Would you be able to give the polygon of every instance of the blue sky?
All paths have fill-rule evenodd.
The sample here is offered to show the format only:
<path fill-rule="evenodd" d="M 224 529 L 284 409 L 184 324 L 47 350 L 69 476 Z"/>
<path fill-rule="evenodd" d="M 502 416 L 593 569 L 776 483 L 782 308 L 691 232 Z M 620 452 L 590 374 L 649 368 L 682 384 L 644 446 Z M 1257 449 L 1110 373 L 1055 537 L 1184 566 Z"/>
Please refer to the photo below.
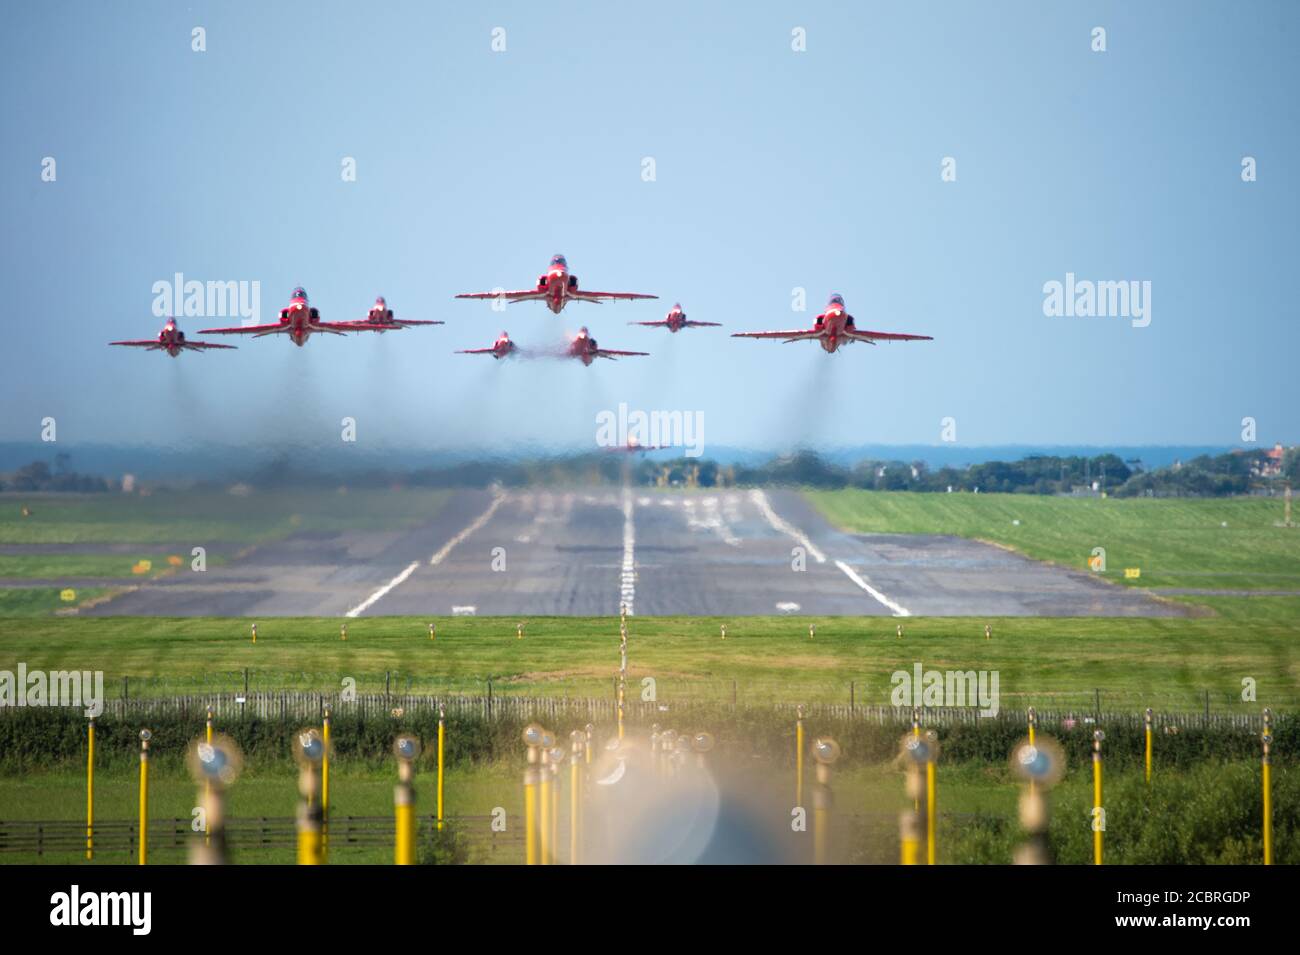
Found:
<path fill-rule="evenodd" d="M 1292 3 L 1000 4 L 424 4 L 84 3 L 7 5 L 0 35 L 0 210 L 4 223 L 0 279 L 6 302 L 0 440 L 33 440 L 51 415 L 62 443 L 335 444 L 343 415 L 357 418 L 359 442 L 434 448 L 472 444 L 591 446 L 597 412 L 618 406 L 703 412 L 707 443 L 772 447 L 940 442 L 940 419 L 954 417 L 959 444 L 1239 444 L 1242 417 L 1255 417 L 1261 443 L 1300 441 L 1296 391 L 1300 120 L 1300 6 Z M 107 340 L 154 335 L 153 284 L 181 272 L 191 280 L 260 281 L 264 321 L 303 283 L 327 320 L 358 319 L 379 292 L 405 317 L 444 319 L 447 326 L 370 337 L 242 340 L 238 352 L 168 357 L 105 346 Z M 451 297 L 461 291 L 527 286 L 559 250 L 587 287 L 659 293 L 661 302 L 569 307 L 559 318 L 534 302 L 499 312 Z M 843 293 L 861 328 L 931 334 L 936 341 L 823 353 L 813 345 L 731 340 L 726 331 L 794 327 L 810 320 L 831 290 Z M 1070 272 L 1082 279 L 1151 281 L 1151 323 L 1044 316 L 1042 285 Z M 451 352 L 488 344 L 503 327 L 522 345 L 552 343 L 585 322 L 604 346 L 653 352 L 618 363 L 494 362 Z M 674 301 L 725 328 L 673 335 L 625 323 L 660 317 Z M 792 288 L 807 288 L 809 312 L 791 313 Z M 1258 182 L 1241 182 L 1242 156 L 1257 158 Z M 1090 50 L 1092 27 L 1106 27 L 1107 52 Z M 57 182 L 40 181 L 44 156 L 57 159 Z M 955 157 L 958 181 L 941 182 L 940 162 Z M 207 52 L 191 51 L 193 27 L 205 27 Z M 807 52 L 791 51 L 793 28 L 806 28 Z M 356 182 L 341 180 L 342 158 L 356 158 Z M 506 52 L 491 51 L 492 28 L 505 28 Z M 655 158 L 656 182 L 642 181 L 642 158 Z M 186 320 L 187 331 L 227 321 Z"/>

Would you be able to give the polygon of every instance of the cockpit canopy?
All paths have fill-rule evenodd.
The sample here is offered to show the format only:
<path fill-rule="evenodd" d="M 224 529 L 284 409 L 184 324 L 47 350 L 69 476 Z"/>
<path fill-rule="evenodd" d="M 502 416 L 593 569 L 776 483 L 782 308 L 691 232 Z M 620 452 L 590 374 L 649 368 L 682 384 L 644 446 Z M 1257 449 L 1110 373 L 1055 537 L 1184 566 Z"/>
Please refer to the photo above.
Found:
<path fill-rule="evenodd" d="M 300 286 L 294 288 L 291 297 L 293 299 L 307 300 L 308 296 L 304 288 Z"/>
<path fill-rule="evenodd" d="M 553 267 L 567 268 L 567 261 L 564 255 L 560 254 L 556 254 L 551 257 L 550 266 Z"/>
<path fill-rule="evenodd" d="M 844 307 L 845 305 L 844 299 L 842 295 L 838 293 L 832 293 L 829 298 L 828 305 L 833 306 Z"/>

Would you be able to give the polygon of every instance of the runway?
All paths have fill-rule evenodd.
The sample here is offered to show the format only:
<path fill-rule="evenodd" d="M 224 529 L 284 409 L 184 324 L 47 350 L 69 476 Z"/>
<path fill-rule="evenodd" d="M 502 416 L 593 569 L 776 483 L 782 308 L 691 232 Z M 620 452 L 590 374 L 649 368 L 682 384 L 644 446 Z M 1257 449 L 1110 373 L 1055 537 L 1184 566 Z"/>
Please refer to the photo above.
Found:
<path fill-rule="evenodd" d="M 846 534 L 829 525 L 797 491 L 613 489 L 458 491 L 432 519 L 404 532 L 301 535 L 259 548 L 239 560 L 199 573 L 186 570 L 141 584 L 130 592 L 85 611 L 89 615 L 199 616 L 550 615 L 616 615 L 624 604 L 632 615 L 744 616 L 769 614 L 923 616 L 1175 616 L 1187 613 L 1182 607 L 1072 571 L 1039 563 L 993 546 L 949 536 Z"/>

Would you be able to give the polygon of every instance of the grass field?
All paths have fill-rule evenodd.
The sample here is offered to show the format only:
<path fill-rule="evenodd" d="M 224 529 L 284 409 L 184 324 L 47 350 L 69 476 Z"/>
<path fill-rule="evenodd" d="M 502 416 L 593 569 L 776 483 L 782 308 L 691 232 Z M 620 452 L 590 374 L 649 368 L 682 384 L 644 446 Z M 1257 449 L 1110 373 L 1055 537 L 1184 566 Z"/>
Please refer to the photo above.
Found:
<path fill-rule="evenodd" d="M 436 490 L 385 488 L 381 494 L 297 487 L 290 490 L 261 490 L 238 496 L 219 490 L 158 491 L 147 496 L 111 494 L 0 494 L 0 544 L 71 544 L 104 543 L 129 544 L 179 543 L 251 545 L 281 538 L 291 533 L 397 529 L 431 518 L 446 500 L 447 492 Z M 22 516 L 24 505 L 31 515 Z"/>
<path fill-rule="evenodd" d="M 1165 499 L 1072 498 L 1002 494 L 937 494 L 846 490 L 808 493 L 808 497 L 834 524 L 855 533 L 907 533 L 952 535 L 986 541 L 1014 549 L 1032 558 L 1086 571 L 1093 547 L 1105 548 L 1105 578 L 1126 585 L 1161 588 L 1300 591 L 1300 529 L 1275 526 L 1283 518 L 1283 501 L 1264 498 Z M 1139 579 L 1125 579 L 1125 568 L 1140 568 Z"/>
<path fill-rule="evenodd" d="M 152 552 L 142 547 L 139 553 L 127 555 L 119 554 L 0 554 L 0 578 L 58 579 L 72 577 L 100 578 L 125 581 L 152 578 L 168 572 L 171 568 L 169 557 L 188 566 L 190 554 L 181 555 Z M 217 554 L 207 560 L 208 567 L 218 566 L 226 561 Z"/>
<path fill-rule="evenodd" d="M 114 591 L 109 587 L 83 587 L 74 590 L 74 598 L 71 602 L 63 599 L 63 587 L 18 587 L 0 589 L 0 619 L 15 618 L 48 617 L 61 611 L 100 599 Z"/>
<path fill-rule="evenodd" d="M 0 555 L 0 577 L 13 585 L 0 588 L 0 617 L 44 616 L 101 598 L 113 589 L 168 572 L 175 562 L 188 568 L 194 546 L 203 546 L 208 567 L 219 566 L 248 548 L 299 533 L 398 530 L 431 519 L 446 502 L 447 491 L 386 488 L 381 495 L 309 488 L 288 491 L 261 491 L 239 496 L 216 490 L 159 491 L 147 496 L 112 494 L 32 494 L 0 493 L 0 542 L 9 552 Z M 64 580 L 92 577 L 98 586 L 76 588 L 74 601 L 63 599 Z M 24 580 L 56 581 L 48 586 L 22 587 Z"/>
<path fill-rule="evenodd" d="M 1257 617 L 1239 623 L 1229 618 L 1031 619 L 911 618 L 899 639 L 893 618 L 632 618 L 629 622 L 629 677 L 634 690 L 651 677 L 658 699 L 755 702 L 848 702 L 851 682 L 857 703 L 888 703 L 893 673 L 920 662 L 929 670 L 998 670 L 1002 706 L 1046 705 L 1090 707 L 1099 688 L 1105 705 L 1199 711 L 1209 690 L 1212 707 L 1238 712 L 1256 707 L 1241 701 L 1242 680 L 1249 676 L 1258 684 L 1258 706 L 1300 706 L 1300 646 L 1289 614 L 1274 620 Z M 243 619 L 73 618 L 0 621 L 0 669 L 13 670 L 21 660 L 31 669 L 104 670 L 107 692 L 135 697 L 241 691 L 246 667 L 252 692 L 285 689 L 336 693 L 345 678 L 355 679 L 358 692 L 384 692 L 386 672 L 392 692 L 483 694 L 490 679 L 495 693 L 608 697 L 619 661 L 617 619 L 543 618 L 528 621 L 521 641 L 513 619 L 455 617 L 437 620 L 437 641 L 429 641 L 427 618 L 360 618 L 350 622 L 344 643 L 336 619 L 280 618 L 259 621 L 256 646 Z M 992 625 L 992 640 L 984 640 L 984 624 Z M 808 623 L 816 624 L 816 638 L 809 640 Z M 721 623 L 728 623 L 727 640 L 720 639 Z"/>

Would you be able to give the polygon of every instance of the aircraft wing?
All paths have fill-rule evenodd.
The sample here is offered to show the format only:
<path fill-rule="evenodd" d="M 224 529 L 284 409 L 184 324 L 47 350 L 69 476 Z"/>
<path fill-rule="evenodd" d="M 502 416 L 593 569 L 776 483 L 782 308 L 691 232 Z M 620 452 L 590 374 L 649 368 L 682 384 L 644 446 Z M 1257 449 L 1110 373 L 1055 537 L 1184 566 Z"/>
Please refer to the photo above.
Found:
<path fill-rule="evenodd" d="M 598 348 L 592 353 L 596 357 L 605 358 L 613 360 L 618 357 L 641 356 L 648 356 L 649 353 L 637 351 L 626 351 L 602 349 Z"/>
<path fill-rule="evenodd" d="M 181 347 L 188 350 L 204 351 L 210 349 L 236 349 L 237 346 L 196 341 L 186 341 L 181 343 Z"/>
<path fill-rule="evenodd" d="M 602 300 L 624 300 L 647 299 L 657 299 L 658 295 L 618 292 L 604 292 L 585 290 L 580 288 L 569 292 L 570 297 L 576 300 L 598 302 Z"/>
<path fill-rule="evenodd" d="M 544 298 L 546 294 L 545 290 L 531 289 L 525 290 L 490 292 L 460 293 L 453 297 L 460 299 L 503 299 L 508 302 L 532 300 Z"/>
<path fill-rule="evenodd" d="M 312 324 L 313 330 L 342 334 L 346 332 L 367 330 L 376 331 L 398 330 L 403 326 L 395 324 L 378 324 L 367 321 L 351 322 L 325 322 L 319 321 Z"/>
<path fill-rule="evenodd" d="M 496 350 L 493 346 L 485 348 L 459 350 L 454 353 L 458 354 L 494 354 Z"/>
<path fill-rule="evenodd" d="M 665 320 L 659 320 L 657 321 L 636 321 L 628 322 L 627 324 L 636 326 L 659 327 L 666 327 L 669 323 Z"/>
<path fill-rule="evenodd" d="M 879 341 L 908 341 L 933 340 L 932 336 L 895 333 L 887 333 L 850 328 L 845 330 L 845 336 L 855 340 L 872 342 Z"/>
<path fill-rule="evenodd" d="M 732 333 L 731 337 L 763 339 L 783 339 L 789 342 L 819 338 L 822 332 L 819 328 L 786 331 L 777 331 L 755 332 Z"/>
<path fill-rule="evenodd" d="M 689 320 L 684 322 L 684 327 L 721 327 L 721 323 Z"/>
<path fill-rule="evenodd" d="M 140 347 L 156 349 L 160 349 L 163 347 L 157 339 L 147 339 L 145 340 L 134 340 L 116 341 L 108 343 L 113 346 L 119 346 Z"/>
<path fill-rule="evenodd" d="M 200 329 L 199 334 L 242 334 L 265 335 L 287 332 L 291 326 L 277 322 L 276 323 L 220 328 Z"/>
<path fill-rule="evenodd" d="M 393 323 L 399 327 L 427 325 L 444 325 L 445 321 L 424 320 L 394 319 Z"/>

